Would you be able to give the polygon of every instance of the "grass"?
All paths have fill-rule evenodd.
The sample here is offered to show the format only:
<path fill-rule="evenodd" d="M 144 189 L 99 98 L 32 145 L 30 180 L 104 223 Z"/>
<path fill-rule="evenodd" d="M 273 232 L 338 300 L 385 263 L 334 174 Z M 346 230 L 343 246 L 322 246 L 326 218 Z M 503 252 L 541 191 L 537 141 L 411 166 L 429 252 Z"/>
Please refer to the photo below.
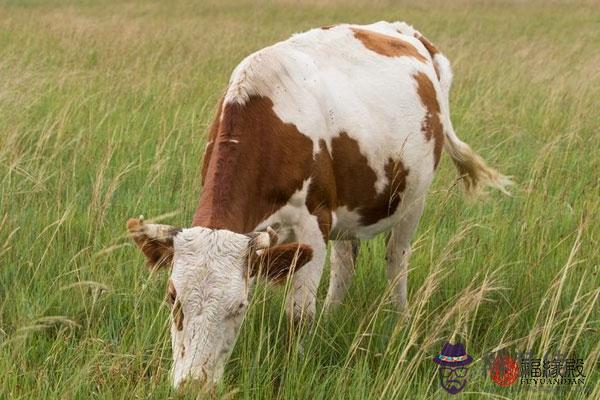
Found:
<path fill-rule="evenodd" d="M 196 398 L 194 393 L 175 394 L 169 386 L 170 349 L 168 308 L 163 303 L 167 274 L 146 271 L 140 254 L 125 236 L 125 220 L 140 214 L 182 226 L 189 224 L 200 190 L 199 173 L 206 129 L 232 68 L 248 53 L 308 28 L 346 21 L 407 20 L 437 44 L 453 63 L 455 74 L 451 105 L 456 132 L 492 164 L 519 182 L 510 198 L 494 193 L 479 202 L 464 198 L 449 158 L 444 156 L 415 239 L 409 282 L 410 321 L 397 318 L 386 292 L 382 238 L 363 243 L 356 278 L 344 305 L 331 319 L 319 318 L 314 329 L 289 341 L 281 309 L 282 291 L 259 287 L 217 396 L 238 399 L 445 398 L 431 359 L 449 338 L 463 342 L 475 359 L 463 398 L 600 398 L 599 170 L 600 7 L 594 2 L 429 1 L 416 6 L 408 3 L 320 1 L 296 2 L 180 2 L 165 4 L 150 1 L 112 2 L 31 0 L 0 2 L 0 399 L 115 399 Z M 535 390 L 523 384 L 501 389 L 483 374 L 482 355 L 498 348 L 532 349 L 536 354 L 557 351 L 584 359 L 586 386 L 564 387 L 557 393 Z M 298 351 L 298 340 L 303 341 L 304 355 Z"/>

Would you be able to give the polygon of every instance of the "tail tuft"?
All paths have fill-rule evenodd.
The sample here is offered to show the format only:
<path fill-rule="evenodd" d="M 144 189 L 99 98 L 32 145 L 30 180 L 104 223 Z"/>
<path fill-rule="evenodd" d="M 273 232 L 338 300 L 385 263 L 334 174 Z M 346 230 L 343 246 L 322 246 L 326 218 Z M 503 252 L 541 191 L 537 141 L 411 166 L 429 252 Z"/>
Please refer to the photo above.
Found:
<path fill-rule="evenodd" d="M 501 174 L 496 170 L 488 166 L 484 160 L 465 143 L 461 141 L 454 135 L 453 139 L 449 134 L 445 143 L 445 148 L 451 157 L 461 176 L 467 193 L 471 195 L 475 195 L 479 193 L 483 187 L 487 186 L 497 189 L 507 195 L 511 195 L 507 188 L 513 184 L 512 180 L 508 177 Z"/>

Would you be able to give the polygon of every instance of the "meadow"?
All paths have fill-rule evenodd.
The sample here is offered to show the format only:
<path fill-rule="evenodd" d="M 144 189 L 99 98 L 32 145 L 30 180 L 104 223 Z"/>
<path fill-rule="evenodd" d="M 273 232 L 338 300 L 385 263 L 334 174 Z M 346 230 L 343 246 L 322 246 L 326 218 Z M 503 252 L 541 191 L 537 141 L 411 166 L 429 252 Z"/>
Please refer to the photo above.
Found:
<path fill-rule="evenodd" d="M 203 2 L 2 0 L 0 4 L 0 399 L 119 399 L 204 398 L 193 391 L 175 393 L 170 386 L 169 310 L 164 301 L 167 272 L 150 272 L 125 232 L 126 219 L 143 214 L 147 218 L 179 226 L 189 226 L 201 189 L 199 175 L 207 128 L 233 68 L 248 54 L 302 30 L 343 22 L 368 23 L 380 20 L 405 20 L 424 33 L 452 61 L 455 77 L 450 97 L 455 132 L 491 164 L 516 181 L 511 198 L 495 192 L 475 200 L 465 197 L 449 157 L 444 155 L 415 238 L 409 278 L 410 319 L 398 317 L 386 289 L 383 237 L 362 244 L 356 277 L 344 304 L 331 318 L 319 317 L 312 329 L 290 338 L 282 311 L 283 290 L 259 284 L 223 381 L 212 397 L 232 399 L 409 399 L 450 398 L 440 386 L 433 358 L 447 340 L 463 342 L 474 359 L 465 390 L 453 398 L 481 399 L 600 398 L 600 155 L 600 3 L 588 1 L 423 1 L 416 5 L 406 1 L 207 1 Z M 484 372 L 484 355 L 502 349 L 532 350 L 537 355 L 556 352 L 584 360 L 585 385 L 561 385 L 549 391 L 519 383 L 507 388 L 498 386 Z M 320 297 L 322 303 L 328 278 L 325 272 Z"/>

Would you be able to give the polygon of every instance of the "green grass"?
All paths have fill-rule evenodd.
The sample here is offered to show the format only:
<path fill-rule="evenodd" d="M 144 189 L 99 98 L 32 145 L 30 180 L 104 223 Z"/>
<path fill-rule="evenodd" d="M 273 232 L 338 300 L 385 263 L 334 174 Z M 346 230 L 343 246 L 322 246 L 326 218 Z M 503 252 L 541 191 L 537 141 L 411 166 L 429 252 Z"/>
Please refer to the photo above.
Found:
<path fill-rule="evenodd" d="M 361 3 L 336 1 L 282 2 L 192 3 L 57 1 L 1 1 L 0 6 L 0 399 L 136 399 L 177 398 L 169 383 L 170 358 L 169 313 L 163 302 L 167 273 L 150 273 L 125 233 L 126 219 L 141 214 L 182 226 L 189 225 L 200 192 L 199 173 L 206 129 L 232 68 L 249 53 L 301 30 L 337 22 L 408 21 L 437 44 L 453 63 L 455 74 L 451 105 L 456 132 L 492 164 L 518 182 L 511 198 L 496 193 L 474 202 L 464 197 L 449 158 L 444 156 L 415 239 L 409 282 L 410 321 L 397 318 L 386 293 L 383 239 L 362 243 L 357 275 L 345 303 L 331 319 L 319 318 L 313 330 L 290 340 L 281 311 L 282 290 L 259 287 L 217 396 L 248 399 L 444 398 L 431 358 L 449 338 L 463 342 L 475 360 L 463 398 L 600 398 L 600 322 L 599 201 L 600 7 L 592 2 L 447 2 L 433 1 L 416 6 L 375 1 Z M 482 355 L 500 347 L 558 351 L 585 359 L 586 391 L 566 388 L 558 394 L 529 390 L 524 385 L 501 389 L 482 373 Z M 298 352 L 297 340 L 303 341 L 304 355 Z"/>

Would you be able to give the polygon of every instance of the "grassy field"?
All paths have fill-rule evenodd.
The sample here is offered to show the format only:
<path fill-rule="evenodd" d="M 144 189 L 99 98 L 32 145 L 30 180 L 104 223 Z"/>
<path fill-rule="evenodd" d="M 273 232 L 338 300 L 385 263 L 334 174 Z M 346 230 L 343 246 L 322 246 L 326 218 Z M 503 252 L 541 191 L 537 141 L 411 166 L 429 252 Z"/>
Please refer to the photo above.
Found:
<path fill-rule="evenodd" d="M 452 60 L 455 74 L 451 103 L 455 131 L 493 165 L 516 180 L 513 198 L 494 193 L 477 201 L 465 199 L 448 156 L 444 156 L 414 242 L 409 285 L 410 320 L 398 319 L 386 291 L 383 239 L 362 243 L 357 276 L 344 305 L 331 319 L 319 318 L 314 329 L 289 342 L 281 309 L 282 291 L 260 286 L 216 396 L 233 399 L 354 399 L 449 398 L 439 385 L 433 358 L 447 339 L 462 341 L 475 359 L 466 388 L 457 398 L 600 398 L 600 220 L 600 133 L 600 7 L 597 3 L 504 1 L 399 3 L 328 1 L 291 2 L 177 2 L 166 4 L 148 1 L 120 2 L 17 0 L 0 2 L 0 399 L 123 399 L 196 398 L 195 393 L 174 394 L 168 381 L 171 362 L 168 307 L 163 303 L 167 272 L 149 273 L 125 232 L 126 219 L 140 214 L 179 226 L 189 225 L 200 192 L 199 175 L 205 132 L 232 68 L 247 54 L 299 31 L 339 22 L 408 21 L 430 38 Z M 483 355 L 499 348 L 529 349 L 540 355 L 550 350 L 584 359 L 586 385 L 564 386 L 556 393 L 517 384 L 508 388 L 497 387 L 483 372 Z M 304 354 L 298 352 L 297 339 L 303 340 Z"/>

